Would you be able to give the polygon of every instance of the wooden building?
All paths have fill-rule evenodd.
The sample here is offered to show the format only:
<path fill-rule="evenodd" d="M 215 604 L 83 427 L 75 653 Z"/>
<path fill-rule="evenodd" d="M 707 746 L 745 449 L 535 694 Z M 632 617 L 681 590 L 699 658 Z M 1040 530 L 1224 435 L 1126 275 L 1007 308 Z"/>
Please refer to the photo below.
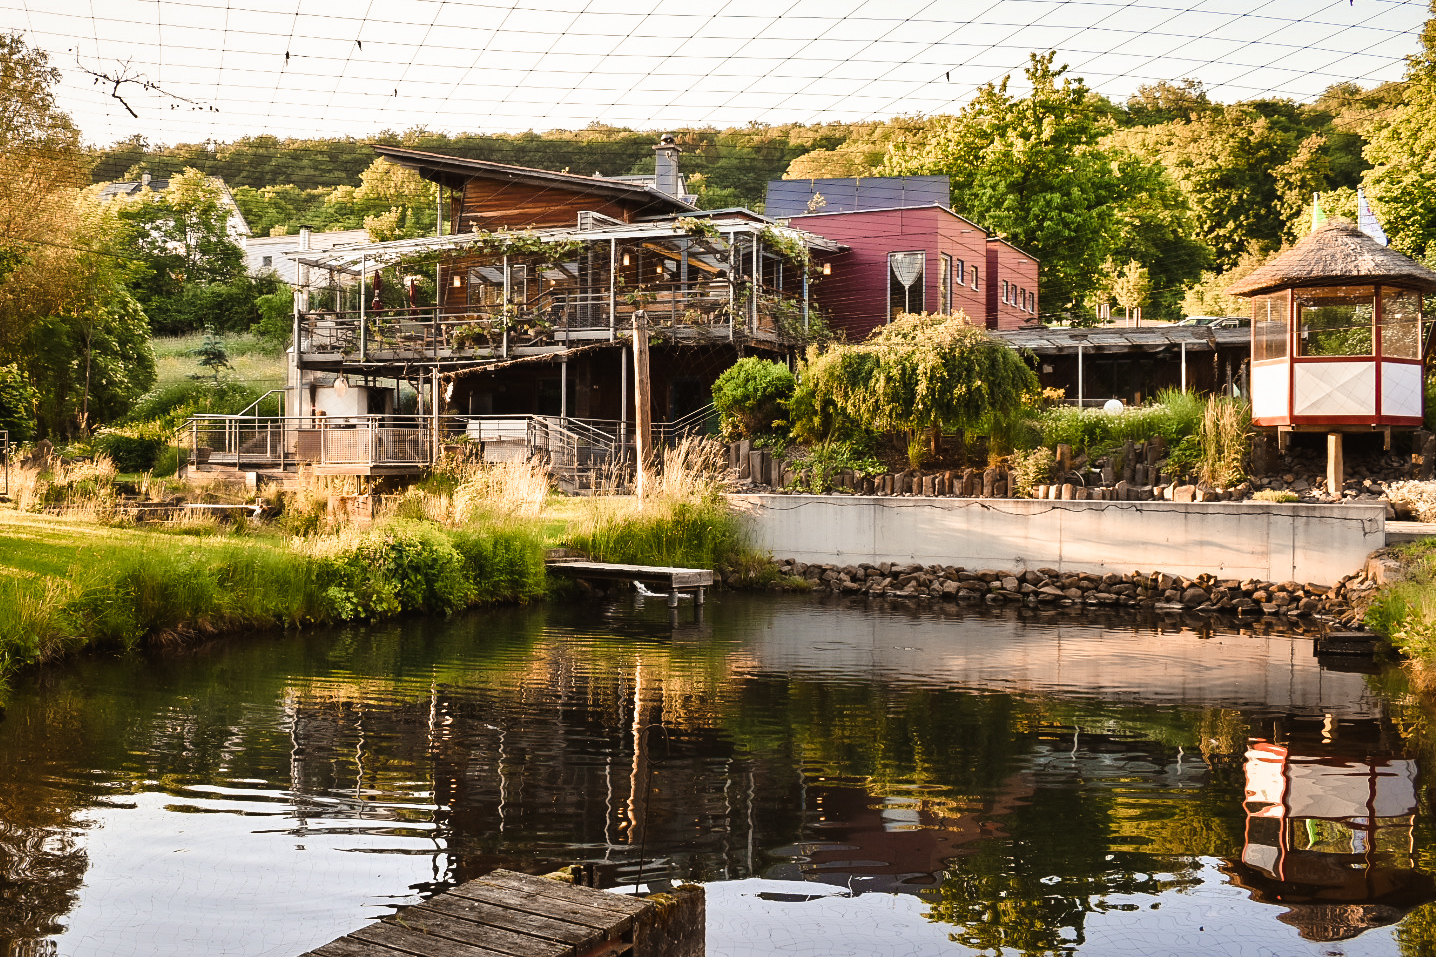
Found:
<path fill-rule="evenodd" d="M 817 297 L 831 325 L 858 341 L 901 312 L 961 313 L 989 329 L 1013 329 L 1035 323 L 1039 314 L 1037 260 L 1004 240 L 989 237 L 986 229 L 951 210 L 949 178 L 940 176 L 774 181 L 769 184 L 766 214 L 844 245 L 846 250 L 824 262 L 829 272 Z"/>
<path fill-rule="evenodd" d="M 610 179 L 530 169 L 398 148 L 376 147 L 377 152 L 440 186 L 441 234 L 425 238 L 300 252 L 290 376 L 283 426 L 221 423 L 193 442 L 212 461 L 244 466 L 265 458 L 309 463 L 326 472 L 373 475 L 422 471 L 445 443 L 463 435 L 486 443 L 494 430 L 533 429 L 532 417 L 552 417 L 544 433 L 570 453 L 581 445 L 597 457 L 621 457 L 638 419 L 632 338 L 640 322 L 650 345 L 648 421 L 674 424 L 707 408 L 716 376 L 746 353 L 791 358 L 806 342 L 818 256 L 841 253 L 841 244 L 766 219 L 747 210 L 701 211 L 692 206 L 677 168 L 678 147 L 667 137 L 656 146 L 657 175 Z M 404 405 L 411 389 L 419 398 L 411 413 Z"/>
<path fill-rule="evenodd" d="M 1422 295 L 1436 290 L 1436 272 L 1372 239 L 1347 220 L 1335 219 L 1325 222 L 1290 249 L 1230 286 L 1229 293 L 1252 299 L 1251 366 L 1253 421 L 1259 426 L 1333 433 L 1421 427 L 1424 410 L 1423 372 L 1426 349 L 1422 318 Z"/>

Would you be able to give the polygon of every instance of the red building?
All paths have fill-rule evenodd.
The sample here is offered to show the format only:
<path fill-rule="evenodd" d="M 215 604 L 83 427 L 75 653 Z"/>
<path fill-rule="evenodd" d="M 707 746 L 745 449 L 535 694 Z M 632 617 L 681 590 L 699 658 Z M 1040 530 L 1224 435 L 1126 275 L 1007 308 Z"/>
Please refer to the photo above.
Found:
<path fill-rule="evenodd" d="M 826 275 L 813 293 L 832 327 L 843 330 L 850 340 L 860 340 L 901 312 L 962 313 L 990 329 L 1014 329 L 1035 321 L 1038 314 L 1038 264 L 1034 258 L 1003 240 L 989 238 L 986 229 L 948 208 L 949 184 L 947 177 L 894 177 L 890 178 L 775 181 L 769 184 L 766 215 L 849 247 L 825 263 Z"/>

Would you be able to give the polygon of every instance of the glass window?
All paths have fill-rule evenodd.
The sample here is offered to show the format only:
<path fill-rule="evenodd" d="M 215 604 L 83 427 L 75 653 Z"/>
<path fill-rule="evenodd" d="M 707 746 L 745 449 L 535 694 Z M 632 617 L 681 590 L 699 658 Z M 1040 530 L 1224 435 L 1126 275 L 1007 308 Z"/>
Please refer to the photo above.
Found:
<path fill-rule="evenodd" d="M 889 253 L 889 318 L 895 318 L 902 313 L 918 313 L 924 311 L 924 276 L 925 254 L 920 252 Z"/>
<path fill-rule="evenodd" d="M 1382 321 L 1381 350 L 1383 355 L 1396 358 L 1419 359 L 1421 355 L 1421 296 L 1414 291 L 1382 287 Z"/>
<path fill-rule="evenodd" d="M 942 253 L 940 259 L 939 310 L 942 314 L 950 314 L 952 310 L 952 272 L 953 262 L 951 256 Z"/>
<path fill-rule="evenodd" d="M 970 270 L 971 276 L 971 288 L 974 290 L 978 290 L 980 286 L 979 268 L 975 265 L 973 265 Z"/>
<path fill-rule="evenodd" d="M 1253 357 L 1255 361 L 1287 358 L 1287 292 L 1283 291 L 1274 294 L 1252 297 L 1252 329 Z"/>
<path fill-rule="evenodd" d="M 954 277 L 956 284 L 960 286 L 966 284 L 965 271 L 965 263 L 961 260 L 956 260 L 954 264 Z"/>
<path fill-rule="evenodd" d="M 1374 290 L 1370 287 L 1353 286 L 1306 289 L 1293 291 L 1297 320 L 1297 347 L 1299 356 L 1369 356 L 1373 354 L 1373 318 Z"/>

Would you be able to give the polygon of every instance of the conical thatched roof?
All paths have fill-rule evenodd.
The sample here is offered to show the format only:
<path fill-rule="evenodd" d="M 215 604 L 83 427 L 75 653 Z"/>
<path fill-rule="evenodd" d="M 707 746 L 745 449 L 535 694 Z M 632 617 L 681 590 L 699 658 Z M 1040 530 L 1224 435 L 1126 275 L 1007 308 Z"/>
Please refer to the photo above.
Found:
<path fill-rule="evenodd" d="M 1360 231 L 1349 219 L 1331 219 L 1303 238 L 1291 249 L 1279 255 L 1229 287 L 1227 293 L 1239 296 L 1251 296 L 1287 287 L 1359 283 L 1389 282 L 1429 292 L 1436 291 L 1436 273 L 1405 255 L 1383 246 Z"/>

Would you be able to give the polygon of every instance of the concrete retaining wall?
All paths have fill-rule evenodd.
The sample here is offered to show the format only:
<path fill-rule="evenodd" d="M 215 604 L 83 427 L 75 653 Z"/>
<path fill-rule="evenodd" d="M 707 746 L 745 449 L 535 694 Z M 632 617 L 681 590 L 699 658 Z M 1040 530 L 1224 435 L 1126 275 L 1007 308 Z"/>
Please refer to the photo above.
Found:
<path fill-rule="evenodd" d="M 1163 572 L 1191 577 L 1208 572 L 1226 578 L 1331 584 L 1362 567 L 1368 554 L 1384 546 L 1385 505 L 1310 505 L 1251 502 L 1222 503 L 1108 502 L 788 495 L 736 495 L 731 498 L 747 515 L 757 544 L 777 556 L 812 563 L 911 562 L 997 569 L 1055 568 L 1062 571 Z"/>

